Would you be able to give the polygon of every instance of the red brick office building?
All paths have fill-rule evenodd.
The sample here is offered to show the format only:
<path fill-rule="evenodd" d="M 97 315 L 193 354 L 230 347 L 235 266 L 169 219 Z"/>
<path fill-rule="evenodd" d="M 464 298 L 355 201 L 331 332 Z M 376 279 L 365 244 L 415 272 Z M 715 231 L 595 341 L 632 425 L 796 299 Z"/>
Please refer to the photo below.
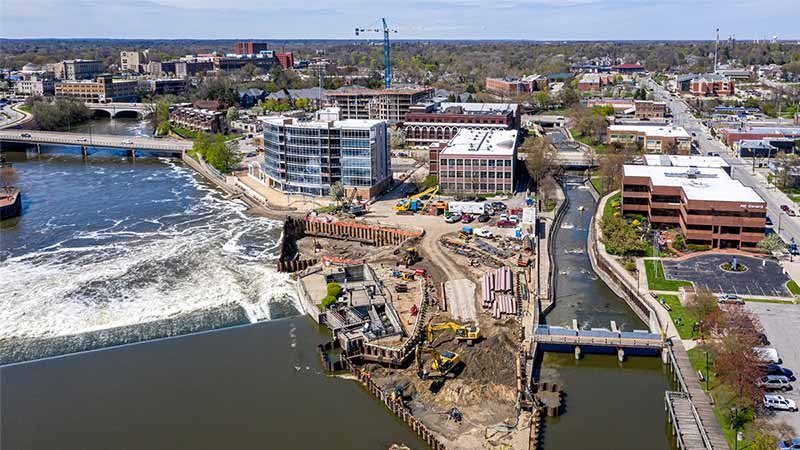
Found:
<path fill-rule="evenodd" d="M 406 144 L 410 146 L 427 146 L 435 142 L 447 141 L 451 139 L 462 129 L 486 129 L 509 130 L 518 129 L 520 125 L 520 112 L 517 104 L 503 103 L 463 103 L 431 102 L 411 106 L 406 114 L 403 122 Z"/>

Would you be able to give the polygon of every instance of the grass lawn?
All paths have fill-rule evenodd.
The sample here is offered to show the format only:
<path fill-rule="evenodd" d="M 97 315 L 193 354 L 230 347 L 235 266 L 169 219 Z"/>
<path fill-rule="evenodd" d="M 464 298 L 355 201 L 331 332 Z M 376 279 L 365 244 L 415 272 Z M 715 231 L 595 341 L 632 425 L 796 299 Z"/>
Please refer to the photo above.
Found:
<path fill-rule="evenodd" d="M 704 381 L 700 383 L 703 389 L 710 393 L 715 400 L 714 413 L 721 427 L 730 448 L 734 448 L 735 443 L 736 433 L 731 427 L 728 416 L 728 407 L 731 396 L 729 391 L 717 381 L 716 376 L 713 370 L 713 355 L 709 353 L 708 366 L 708 385 L 710 390 L 706 389 L 707 383 Z M 689 358 L 695 373 L 686 375 L 696 377 L 699 370 L 706 377 L 706 350 L 704 346 L 700 345 L 688 351 Z M 746 448 L 750 443 L 747 438 L 747 432 L 748 428 L 755 416 L 752 416 L 744 427 L 745 435 L 745 440 L 739 443 L 737 448 Z"/>
<path fill-rule="evenodd" d="M 784 301 L 772 299 L 766 299 L 748 298 L 744 298 L 742 299 L 746 302 L 768 303 L 777 304 L 793 304 L 796 302 L 792 301 Z"/>
<path fill-rule="evenodd" d="M 664 278 L 664 273 L 661 261 L 647 260 L 646 259 L 645 264 L 649 290 L 672 291 L 678 291 L 680 287 L 687 286 L 692 286 L 691 282 L 686 281 L 668 280 Z M 656 276 L 656 268 L 659 270 Z"/>
<path fill-rule="evenodd" d="M 621 199 L 621 192 L 619 192 L 609 197 L 605 204 L 603 213 L 603 217 L 611 217 L 618 209 L 613 206 L 614 201 L 615 202 L 619 203 Z"/>
<path fill-rule="evenodd" d="M 25 104 L 26 105 L 22 105 L 17 108 L 18 110 L 23 111 L 27 113 L 32 113 L 31 107 L 29 105 Z"/>
<path fill-rule="evenodd" d="M 196 132 L 182 127 L 176 126 L 171 126 L 171 130 L 175 133 L 184 138 L 194 140 L 201 136 L 204 133 L 200 132 Z M 237 139 L 243 135 L 239 134 L 232 133 L 225 136 L 225 141 L 229 141 Z"/>
<path fill-rule="evenodd" d="M 794 280 L 790 280 L 787 284 L 787 288 L 792 294 L 793 295 L 800 295 L 800 287 Z"/>
<path fill-rule="evenodd" d="M 671 307 L 669 313 L 672 320 L 675 325 L 679 335 L 683 339 L 691 339 L 694 337 L 693 328 L 693 324 L 698 321 L 697 317 L 687 312 L 681 304 L 678 295 L 659 295 L 659 298 L 664 299 L 665 303 Z"/>
<path fill-rule="evenodd" d="M 602 195 L 604 193 L 604 189 L 602 189 L 601 182 L 601 177 L 599 176 L 590 176 L 590 181 L 595 190 Z"/>

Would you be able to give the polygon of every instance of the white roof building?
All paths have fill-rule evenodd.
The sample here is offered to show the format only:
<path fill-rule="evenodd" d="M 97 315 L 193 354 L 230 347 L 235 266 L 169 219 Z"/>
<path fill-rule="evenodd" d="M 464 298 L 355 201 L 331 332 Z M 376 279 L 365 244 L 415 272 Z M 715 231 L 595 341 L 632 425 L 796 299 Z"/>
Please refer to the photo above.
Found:
<path fill-rule="evenodd" d="M 721 168 L 712 168 L 634 165 L 623 165 L 623 173 L 624 177 L 644 177 L 649 178 L 652 186 L 659 186 L 680 187 L 688 200 L 758 203 L 764 203 L 764 201 L 752 188 L 744 186 L 741 182 L 734 180 Z"/>
<path fill-rule="evenodd" d="M 649 137 L 657 137 L 690 138 L 689 134 L 683 127 L 671 126 L 634 125 L 609 125 L 608 130 L 609 134 L 613 133 L 630 134 L 643 134 Z"/>
<path fill-rule="evenodd" d="M 645 165 L 652 166 L 692 167 L 705 168 L 730 168 L 730 166 L 722 157 L 712 156 L 673 155 L 655 154 L 644 154 Z"/>
<path fill-rule="evenodd" d="M 445 149 L 440 153 L 440 157 L 443 156 L 464 155 L 469 156 L 496 156 L 513 157 L 516 150 L 518 131 L 514 130 L 467 129 L 461 129 L 450 141 Z"/>

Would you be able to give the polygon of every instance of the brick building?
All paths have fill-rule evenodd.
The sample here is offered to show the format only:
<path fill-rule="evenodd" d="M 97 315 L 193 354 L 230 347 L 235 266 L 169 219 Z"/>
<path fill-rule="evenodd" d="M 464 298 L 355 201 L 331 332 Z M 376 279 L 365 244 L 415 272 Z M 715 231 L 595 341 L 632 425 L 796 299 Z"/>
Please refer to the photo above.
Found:
<path fill-rule="evenodd" d="M 189 107 L 180 107 L 170 112 L 170 122 L 174 125 L 196 132 L 217 133 L 224 131 L 224 126 L 223 113 L 219 111 Z"/>
<path fill-rule="evenodd" d="M 136 94 L 138 83 L 136 80 L 115 80 L 109 75 L 98 76 L 96 81 L 83 80 L 79 81 L 63 81 L 55 83 L 54 90 L 55 97 L 71 98 L 90 103 L 129 102 L 137 101 L 138 98 Z"/>
<path fill-rule="evenodd" d="M 249 41 L 247 42 L 236 42 L 234 45 L 234 53 L 240 55 L 250 55 L 257 54 L 263 51 L 269 51 L 268 43 L 260 43 Z"/>
<path fill-rule="evenodd" d="M 730 96 L 734 94 L 735 90 L 735 81 L 722 75 L 716 74 L 704 74 L 700 75 L 687 75 L 676 77 L 676 90 L 679 92 L 693 95 L 706 97 L 711 96 Z"/>
<path fill-rule="evenodd" d="M 411 106 L 403 122 L 406 144 L 410 146 L 425 146 L 438 141 L 449 141 L 462 129 L 518 129 L 520 124 L 520 112 L 517 104 L 503 103 L 464 103 L 431 102 Z"/>
<path fill-rule="evenodd" d="M 281 65 L 283 69 L 292 69 L 294 65 L 293 53 L 291 52 L 282 53 L 278 52 L 279 53 L 275 53 L 275 60 Z"/>
<path fill-rule="evenodd" d="M 734 146 L 738 141 L 745 140 L 760 140 L 766 138 L 785 138 L 800 139 L 800 127 L 795 127 L 747 127 L 725 128 L 720 131 L 725 143 L 730 146 Z"/>
<path fill-rule="evenodd" d="M 438 171 L 439 185 L 444 193 L 470 195 L 481 194 L 510 193 L 514 191 L 518 130 L 476 130 L 462 129 L 456 135 L 438 155 Z"/>
<path fill-rule="evenodd" d="M 707 245 L 716 248 L 752 248 L 765 237 L 766 217 L 766 202 L 751 188 L 743 186 L 739 181 L 731 179 L 723 169 L 719 168 L 625 165 L 623 171 L 621 207 L 623 214 L 633 213 L 645 215 L 655 228 L 680 228 L 688 244 Z"/>
<path fill-rule="evenodd" d="M 691 151 L 691 138 L 684 128 L 672 126 L 638 125 L 609 125 L 607 133 L 609 143 L 622 145 L 630 143 L 634 143 L 646 151 L 651 152 L 674 154 L 689 154 Z"/>
<path fill-rule="evenodd" d="M 95 60 L 90 60 L 76 59 L 74 60 L 65 60 L 53 65 L 52 70 L 57 78 L 61 80 L 72 80 L 72 81 L 88 79 L 92 79 L 105 72 L 105 66 L 101 61 Z"/>
<path fill-rule="evenodd" d="M 636 118 L 644 118 L 648 119 L 657 118 L 665 118 L 667 107 L 665 102 L 659 102 L 648 100 L 634 100 L 634 107 L 635 111 L 634 114 Z"/>
<path fill-rule="evenodd" d="M 487 91 L 501 95 L 514 95 L 524 93 L 535 92 L 544 89 L 547 85 L 547 79 L 540 75 L 535 74 L 524 77 L 521 79 L 514 77 L 505 77 L 495 78 L 487 77 L 485 80 L 485 88 Z"/>

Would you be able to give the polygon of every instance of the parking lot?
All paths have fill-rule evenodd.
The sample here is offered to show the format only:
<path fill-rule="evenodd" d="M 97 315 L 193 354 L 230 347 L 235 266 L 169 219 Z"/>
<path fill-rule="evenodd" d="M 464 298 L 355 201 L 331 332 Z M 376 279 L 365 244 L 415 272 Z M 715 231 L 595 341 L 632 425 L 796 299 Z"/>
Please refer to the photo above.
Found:
<path fill-rule="evenodd" d="M 720 269 L 721 264 L 732 261 L 733 255 L 703 255 L 684 260 L 663 260 L 663 266 L 666 278 L 676 280 L 685 280 L 694 282 L 697 288 L 706 287 L 715 293 L 737 294 L 744 297 L 757 296 L 792 297 L 785 285 L 790 279 L 783 271 L 782 267 L 774 261 L 742 256 L 736 256 L 738 263 L 743 264 L 749 269 L 744 272 L 731 272 Z"/>
<path fill-rule="evenodd" d="M 780 356 L 783 360 L 782 366 L 794 371 L 796 377 L 800 368 L 800 305 L 792 304 L 777 304 L 748 302 L 746 306 L 758 316 L 764 329 L 765 333 L 770 341 L 770 346 L 777 349 Z M 800 413 L 794 412 L 776 411 L 775 420 L 784 421 L 794 427 L 796 433 L 800 433 Z M 800 405 L 800 382 L 792 382 L 794 390 L 780 394 L 792 399 Z"/>

